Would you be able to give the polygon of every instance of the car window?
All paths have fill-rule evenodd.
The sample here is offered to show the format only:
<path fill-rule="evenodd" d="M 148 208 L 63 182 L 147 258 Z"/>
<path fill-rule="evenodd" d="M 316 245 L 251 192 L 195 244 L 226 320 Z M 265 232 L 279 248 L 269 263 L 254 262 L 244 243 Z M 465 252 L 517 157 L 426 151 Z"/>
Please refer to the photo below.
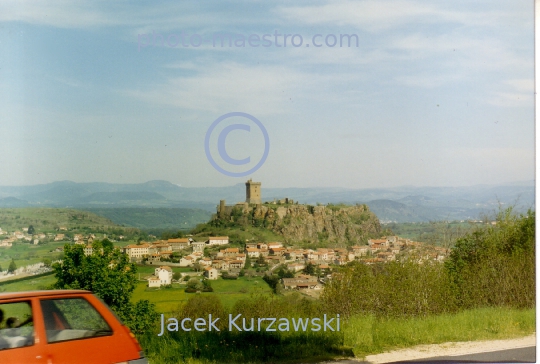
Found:
<path fill-rule="evenodd" d="M 112 331 L 110 327 L 100 314 L 88 301 L 83 298 L 70 298 L 66 299 L 50 299 L 41 301 L 41 305 L 43 313 L 48 343 L 89 338 L 100 336 L 112 335 Z"/>
<path fill-rule="evenodd" d="M 30 302 L 23 301 L 25 302 L 20 302 L 0 304 L 0 350 L 10 349 L 33 345 L 34 343 L 34 329 L 32 315 L 32 310 Z"/>

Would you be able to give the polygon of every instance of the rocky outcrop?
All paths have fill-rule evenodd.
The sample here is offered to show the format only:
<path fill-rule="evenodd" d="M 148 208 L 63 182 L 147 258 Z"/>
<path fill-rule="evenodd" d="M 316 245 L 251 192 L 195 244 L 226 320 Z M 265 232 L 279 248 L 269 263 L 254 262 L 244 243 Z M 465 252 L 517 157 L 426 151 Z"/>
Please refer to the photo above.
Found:
<path fill-rule="evenodd" d="M 250 223 L 256 226 L 265 227 L 283 236 L 286 243 L 303 242 L 326 242 L 352 244 L 362 244 L 367 242 L 368 237 L 377 236 L 381 231 L 380 223 L 376 215 L 365 205 L 341 206 L 343 207 L 329 206 L 289 205 L 284 206 L 274 205 L 251 205 L 247 210 L 232 212 L 226 219 L 246 223 Z"/>

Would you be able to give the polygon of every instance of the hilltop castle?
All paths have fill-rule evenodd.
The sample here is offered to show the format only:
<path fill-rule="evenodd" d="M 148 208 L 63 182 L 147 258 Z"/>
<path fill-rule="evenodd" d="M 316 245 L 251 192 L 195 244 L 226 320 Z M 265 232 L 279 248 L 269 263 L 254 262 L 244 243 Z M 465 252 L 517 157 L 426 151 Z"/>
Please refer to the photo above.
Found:
<path fill-rule="evenodd" d="M 261 205 L 261 182 L 253 182 L 251 178 L 245 183 L 246 187 L 246 198 L 245 202 L 241 202 L 234 205 L 226 205 L 226 200 L 220 200 L 220 203 L 217 207 L 217 215 L 221 217 L 231 213 L 234 207 L 240 207 L 244 211 L 249 211 L 249 205 Z"/>
<path fill-rule="evenodd" d="M 261 194 L 261 182 L 255 182 L 250 179 L 245 183 L 246 187 L 246 197 L 245 202 L 240 202 L 233 205 L 226 205 L 226 200 L 220 200 L 220 203 L 217 207 L 217 217 L 223 217 L 231 214 L 231 213 L 235 207 L 240 208 L 244 212 L 251 211 L 255 206 L 262 205 Z M 282 205 L 293 204 L 295 203 L 292 199 L 286 198 L 277 200 L 275 198 L 273 202 L 265 202 L 265 204 Z"/>
<path fill-rule="evenodd" d="M 261 182 L 253 182 L 251 178 L 245 183 L 246 187 L 246 203 L 251 204 L 261 204 Z"/>

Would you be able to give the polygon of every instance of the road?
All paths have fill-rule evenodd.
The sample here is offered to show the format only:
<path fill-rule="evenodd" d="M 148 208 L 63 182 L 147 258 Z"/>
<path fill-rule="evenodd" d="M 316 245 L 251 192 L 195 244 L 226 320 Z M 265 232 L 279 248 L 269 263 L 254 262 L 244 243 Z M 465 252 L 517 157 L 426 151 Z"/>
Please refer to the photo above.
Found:
<path fill-rule="evenodd" d="M 442 356 L 406 361 L 396 361 L 388 364 L 407 363 L 416 363 L 420 364 L 435 363 L 536 363 L 536 346 L 526 347 L 479 353 L 455 356 Z M 325 364 L 357 364 L 361 363 L 368 364 L 371 362 L 365 361 L 360 361 L 352 359 L 348 359 L 332 362 L 325 362 Z"/>
<path fill-rule="evenodd" d="M 456 356 L 443 356 L 407 361 L 392 362 L 397 363 L 465 363 L 469 362 L 476 363 L 536 363 L 536 346 L 531 346 L 529 347 L 519 348 L 496 351 L 472 354 Z"/>

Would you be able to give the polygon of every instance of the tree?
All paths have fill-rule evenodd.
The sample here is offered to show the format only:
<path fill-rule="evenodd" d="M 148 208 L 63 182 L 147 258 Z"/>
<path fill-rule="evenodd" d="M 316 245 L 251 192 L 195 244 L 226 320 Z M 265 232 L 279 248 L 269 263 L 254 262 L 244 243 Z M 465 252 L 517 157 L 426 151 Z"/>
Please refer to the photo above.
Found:
<path fill-rule="evenodd" d="M 30 225 L 28 228 L 28 233 L 29 235 L 33 235 L 35 233 L 35 229 L 34 229 L 33 225 Z"/>
<path fill-rule="evenodd" d="M 113 249 L 114 247 L 113 243 L 106 238 L 107 239 L 102 240 L 101 243 L 102 247 L 105 248 Z"/>
<path fill-rule="evenodd" d="M 202 290 L 203 288 L 203 284 L 196 278 L 191 278 L 187 283 L 187 288 L 185 289 L 189 289 L 192 292 Z"/>
<path fill-rule="evenodd" d="M 246 255 L 245 266 L 247 269 L 251 268 L 251 260 L 249 256 L 249 255 L 250 254 Z"/>
<path fill-rule="evenodd" d="M 273 289 L 274 293 L 277 293 L 278 288 L 277 287 L 279 284 L 279 277 L 276 275 L 265 275 L 263 278 L 264 281 Z"/>
<path fill-rule="evenodd" d="M 309 262 L 304 269 L 304 273 L 310 275 L 316 274 L 315 273 L 315 266 L 310 262 Z"/>
<path fill-rule="evenodd" d="M 173 279 L 177 281 L 181 278 L 181 273 L 179 272 L 175 272 L 173 275 Z"/>
<path fill-rule="evenodd" d="M 266 265 L 266 262 L 263 256 L 261 254 L 256 261 L 257 264 L 260 265 Z"/>
<path fill-rule="evenodd" d="M 103 246 L 101 242 L 97 241 L 92 244 L 93 253 L 85 257 L 83 245 L 73 245 L 65 244 L 64 249 L 64 258 L 62 262 L 53 264 L 53 269 L 57 281 L 53 287 L 57 289 L 81 289 L 90 290 L 103 300 L 135 333 L 143 333 L 157 321 L 158 315 L 155 311 L 154 305 L 147 301 L 140 301 L 134 304 L 130 301 L 137 281 L 135 265 L 129 262 L 129 257 L 116 248 L 112 248 L 108 243 Z"/>
<path fill-rule="evenodd" d="M 42 261 L 42 263 L 45 265 L 43 266 L 50 267 L 52 263 L 50 258 L 43 258 Z"/>
<path fill-rule="evenodd" d="M 17 269 L 14 259 L 12 259 L 9 265 L 8 269 L 8 273 L 13 273 Z"/>
<path fill-rule="evenodd" d="M 213 289 L 211 285 L 211 281 L 207 279 L 204 279 L 202 282 L 203 286 L 202 291 L 205 292 L 213 292 Z"/>

